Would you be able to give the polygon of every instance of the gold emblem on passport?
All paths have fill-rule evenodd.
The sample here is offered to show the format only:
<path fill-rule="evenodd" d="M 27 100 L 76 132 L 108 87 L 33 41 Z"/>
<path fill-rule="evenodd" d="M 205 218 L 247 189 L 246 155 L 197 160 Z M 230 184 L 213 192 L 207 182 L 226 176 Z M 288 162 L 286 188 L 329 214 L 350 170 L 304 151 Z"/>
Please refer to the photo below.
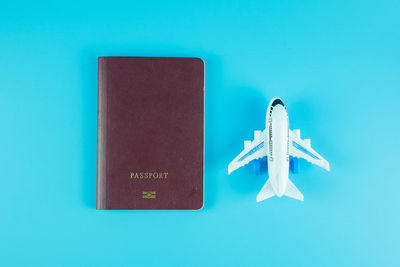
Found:
<path fill-rule="evenodd" d="M 142 198 L 145 199 L 155 199 L 156 197 L 156 191 L 143 191 L 142 194 Z"/>

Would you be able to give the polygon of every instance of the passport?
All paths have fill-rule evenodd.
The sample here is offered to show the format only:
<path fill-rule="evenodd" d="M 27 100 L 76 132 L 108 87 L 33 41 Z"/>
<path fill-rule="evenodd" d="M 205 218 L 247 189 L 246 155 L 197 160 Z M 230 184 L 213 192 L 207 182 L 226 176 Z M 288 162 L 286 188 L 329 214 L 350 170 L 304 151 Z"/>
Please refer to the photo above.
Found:
<path fill-rule="evenodd" d="M 148 57 L 98 57 L 98 111 L 97 140 L 97 179 L 96 208 L 104 210 L 193 210 L 202 208 L 204 185 L 203 179 L 204 149 L 204 62 L 198 58 Z"/>

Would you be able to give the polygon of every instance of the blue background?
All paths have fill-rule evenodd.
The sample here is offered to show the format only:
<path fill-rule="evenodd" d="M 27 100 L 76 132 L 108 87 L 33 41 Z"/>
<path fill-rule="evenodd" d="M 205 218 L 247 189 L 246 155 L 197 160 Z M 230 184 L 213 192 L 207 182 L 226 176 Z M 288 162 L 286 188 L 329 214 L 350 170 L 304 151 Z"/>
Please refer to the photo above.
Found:
<path fill-rule="evenodd" d="M 161 1 L 98 1 L 89 2 L 73 1 L 2 1 L 0 13 L 0 266 L 140 266 L 202 266 L 399 266 L 400 238 L 399 189 L 400 185 L 399 162 L 400 39 L 400 5 L 397 1 Z M 205 204 L 202 211 L 95 211 L 96 158 L 97 56 L 194 56 L 204 58 L 206 70 Z M 331 162 L 331 173 L 301 160 L 299 174 L 290 177 L 305 197 L 305 203 L 284 197 L 256 203 L 255 198 L 267 178 L 266 172 L 254 177 L 251 167 L 245 167 L 227 176 L 227 164 L 242 150 L 243 140 L 252 138 L 254 129 L 264 129 L 266 106 L 273 96 L 281 96 L 288 108 L 291 128 L 302 128 L 302 137 L 310 137 L 314 148 Z"/>

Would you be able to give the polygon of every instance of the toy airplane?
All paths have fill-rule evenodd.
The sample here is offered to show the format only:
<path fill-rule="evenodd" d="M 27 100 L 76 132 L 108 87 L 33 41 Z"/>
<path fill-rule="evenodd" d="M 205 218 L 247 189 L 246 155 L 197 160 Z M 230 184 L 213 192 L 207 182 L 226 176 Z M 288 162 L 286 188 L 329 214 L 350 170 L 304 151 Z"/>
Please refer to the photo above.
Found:
<path fill-rule="evenodd" d="M 302 158 L 329 171 L 330 169 L 329 163 L 315 151 L 311 147 L 311 139 L 300 139 L 300 130 L 289 130 L 289 123 L 288 114 L 284 104 L 280 98 L 273 98 L 268 107 L 266 117 L 266 129 L 263 131 L 254 131 L 254 141 L 244 140 L 244 150 L 228 165 L 228 174 L 241 167 L 253 161 L 255 168 L 255 174 L 259 173 L 260 165 L 267 165 L 269 178 L 257 196 L 257 202 L 264 200 L 276 195 L 280 197 L 284 195 L 301 201 L 305 200 L 302 194 L 289 179 L 289 169 L 296 174 L 298 167 L 298 158 Z"/>

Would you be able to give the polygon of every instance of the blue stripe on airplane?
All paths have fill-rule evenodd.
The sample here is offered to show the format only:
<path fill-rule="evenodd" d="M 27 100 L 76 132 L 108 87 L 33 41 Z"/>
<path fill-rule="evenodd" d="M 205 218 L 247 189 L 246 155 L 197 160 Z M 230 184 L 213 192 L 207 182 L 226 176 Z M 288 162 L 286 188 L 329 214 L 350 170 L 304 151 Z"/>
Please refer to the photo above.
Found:
<path fill-rule="evenodd" d="M 292 141 L 293 146 L 301 151 L 306 154 L 310 156 L 315 159 L 319 160 L 321 159 L 310 152 L 305 148 L 299 144 L 294 141 Z"/>
<path fill-rule="evenodd" d="M 264 146 L 264 142 L 262 142 L 256 146 L 240 158 L 239 158 L 238 162 L 239 161 L 245 160 L 244 159 L 258 151 L 258 150 Z"/>

